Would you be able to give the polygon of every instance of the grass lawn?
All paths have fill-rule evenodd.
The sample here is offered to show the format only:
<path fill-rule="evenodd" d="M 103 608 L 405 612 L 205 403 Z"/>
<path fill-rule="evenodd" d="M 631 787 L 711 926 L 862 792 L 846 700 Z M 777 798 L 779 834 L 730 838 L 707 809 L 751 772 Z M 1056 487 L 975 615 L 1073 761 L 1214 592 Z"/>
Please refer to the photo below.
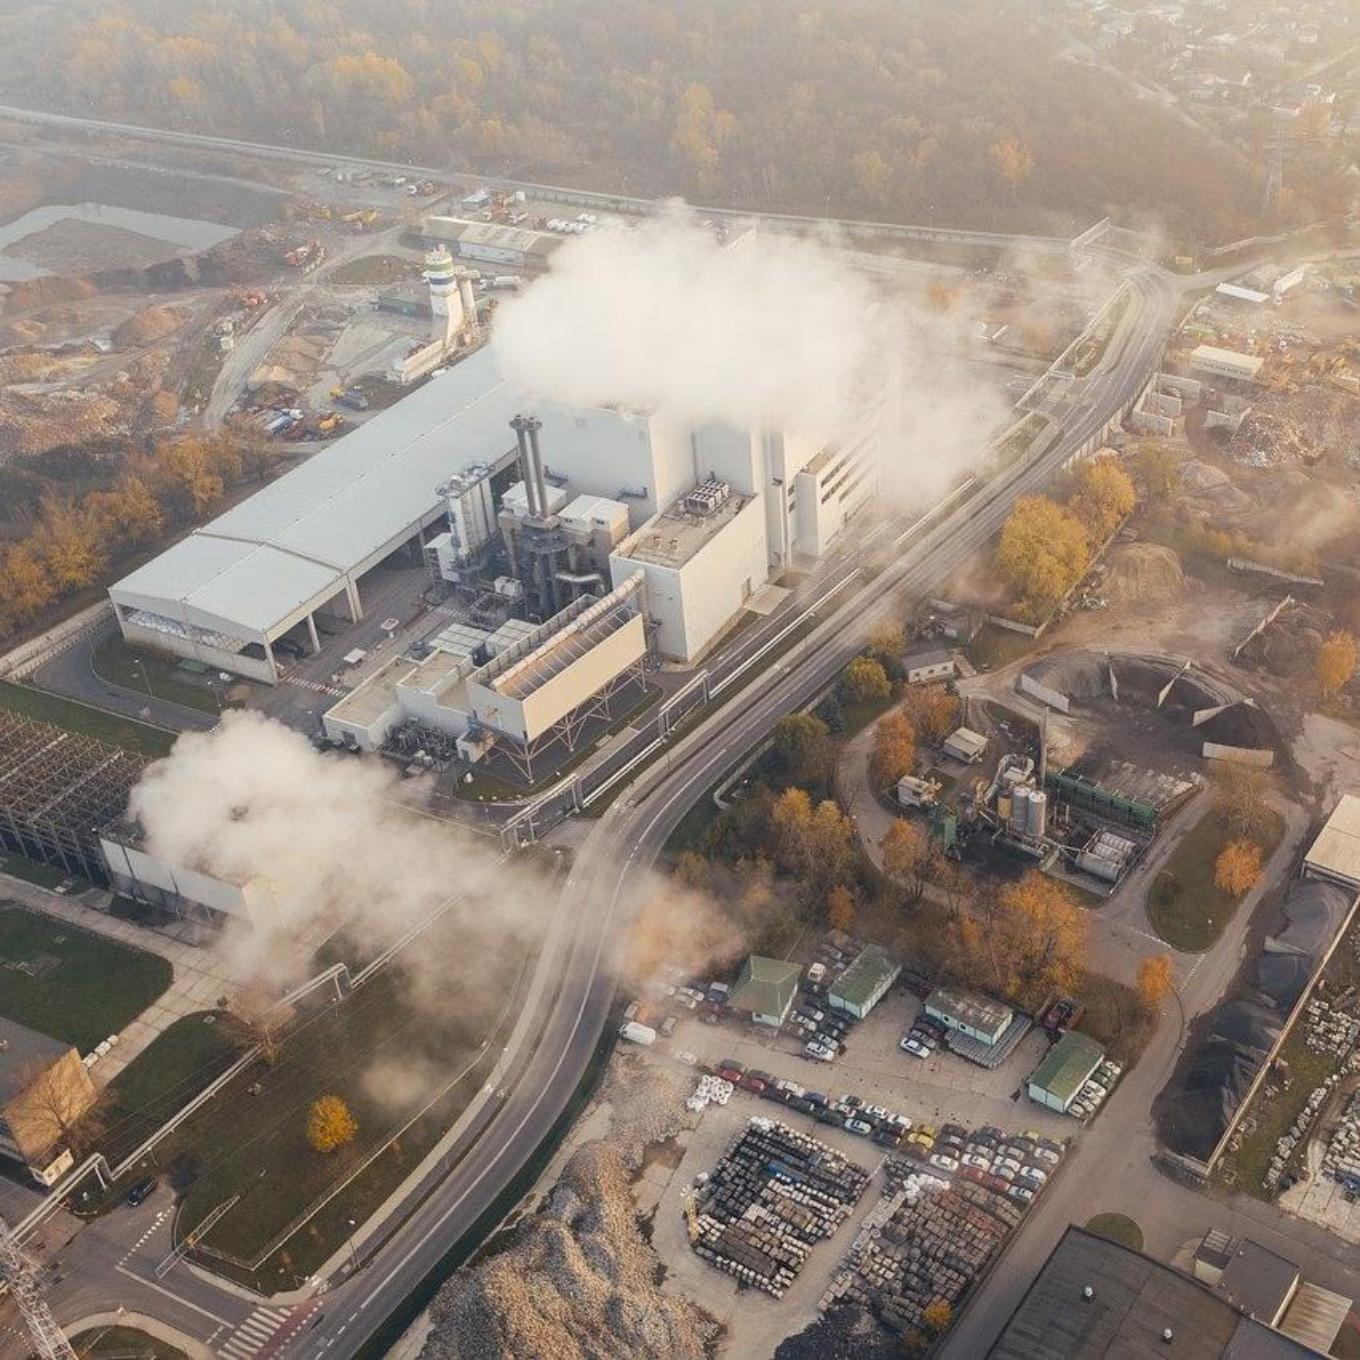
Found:
<path fill-rule="evenodd" d="M 391 965 L 338 1006 L 320 994 L 299 1014 L 274 1066 L 254 1062 L 158 1147 L 154 1160 L 182 1197 L 177 1229 L 180 1239 L 218 1206 L 236 1197 L 235 1205 L 206 1233 L 203 1262 L 255 1287 L 276 1289 L 313 1270 L 344 1241 L 350 1217 L 360 1219 L 376 1208 L 453 1121 L 479 1087 L 500 1049 L 481 1050 L 494 1033 L 504 1036 L 516 1013 L 514 999 L 532 974 L 532 961 L 525 947 L 469 941 L 467 928 L 451 920 L 437 925 L 414 947 L 420 960 L 439 960 L 437 976 Z M 131 1066 L 115 1095 L 121 1106 L 144 1098 L 182 1105 L 185 1083 L 203 1082 L 230 1059 L 216 1027 L 194 1022 L 209 1034 L 181 1025 L 167 1031 L 157 1063 Z M 332 1154 L 319 1154 L 307 1142 L 305 1126 L 310 1105 L 326 1093 L 345 1100 L 359 1128 L 354 1142 Z M 471 1064 L 474 1069 L 309 1222 L 308 1214 Z M 421 1008 L 415 998 L 435 990 L 456 1004 Z"/>
<path fill-rule="evenodd" d="M 206 1011 L 180 1018 L 162 1033 L 108 1085 L 110 1105 L 106 1113 L 107 1134 L 100 1148 L 115 1165 L 229 1066 L 241 1050 L 222 1022 L 220 1012 Z"/>
<path fill-rule="evenodd" d="M 11 853 L 1 853 L 0 858 L 0 870 L 11 876 L 47 889 L 54 889 L 69 877 L 64 871 Z"/>
<path fill-rule="evenodd" d="M 46 1034 L 68 1041 L 84 1053 L 126 1025 L 166 991 L 172 979 L 172 965 L 160 956 L 116 942 L 42 914 L 15 907 L 0 908 L 0 1015 Z M 28 970 L 16 969 L 13 964 L 28 965 Z"/>
<path fill-rule="evenodd" d="M 992 624 L 985 624 L 964 650 L 971 664 L 979 671 L 991 671 L 1002 667 L 1021 658 L 1034 648 L 1036 641 L 1033 637 Z"/>
<path fill-rule="evenodd" d="M 184 1352 L 144 1332 L 130 1327 L 118 1326 L 97 1328 L 81 1332 L 70 1338 L 74 1351 L 85 1360 L 189 1360 Z"/>
<path fill-rule="evenodd" d="M 117 746 L 153 757 L 166 756 L 178 734 L 104 711 L 46 691 L 0 680 L 0 708 Z"/>
<path fill-rule="evenodd" d="M 149 684 L 151 695 L 214 715 L 221 711 L 217 696 L 206 681 L 198 682 L 186 674 L 175 661 L 152 650 L 131 648 L 118 632 L 101 641 L 92 658 L 92 666 L 96 674 L 108 682 L 144 694 Z"/>
<path fill-rule="evenodd" d="M 1094 1216 L 1085 1225 L 1087 1230 L 1115 1242 L 1141 1251 L 1143 1247 L 1143 1236 L 1141 1228 L 1134 1220 L 1125 1215 L 1117 1213 L 1103 1213 Z"/>
<path fill-rule="evenodd" d="M 1214 1178 L 1267 1201 L 1272 1197 L 1263 1187 L 1263 1178 L 1276 1151 L 1277 1140 L 1288 1131 L 1312 1092 L 1336 1068 L 1337 1060 L 1333 1055 L 1316 1052 L 1306 1044 L 1306 1023 L 1295 1024 L 1279 1055 L 1280 1060 L 1287 1062 L 1292 1079 L 1288 1090 L 1281 1090 L 1271 1101 L 1264 1098 L 1264 1085 L 1247 1113 L 1256 1120 L 1256 1127 L 1236 1152 L 1227 1152 L 1215 1168 Z M 1306 1141 L 1296 1150 L 1295 1159 L 1302 1157 Z"/>
<path fill-rule="evenodd" d="M 328 284 L 345 285 L 388 285 L 416 277 L 420 271 L 419 263 L 389 254 L 376 254 L 357 258 L 346 263 L 330 273 L 326 280 Z"/>
<path fill-rule="evenodd" d="M 1210 810 L 1181 841 L 1151 887 L 1147 903 L 1148 917 L 1156 933 L 1173 948 L 1185 952 L 1198 952 L 1211 948 L 1235 913 L 1239 902 L 1218 888 L 1214 881 L 1215 860 L 1232 837 L 1220 813 Z M 1285 830 L 1283 820 L 1272 810 L 1266 810 L 1266 831 L 1257 838 L 1263 849 L 1263 863 L 1277 847 Z"/>

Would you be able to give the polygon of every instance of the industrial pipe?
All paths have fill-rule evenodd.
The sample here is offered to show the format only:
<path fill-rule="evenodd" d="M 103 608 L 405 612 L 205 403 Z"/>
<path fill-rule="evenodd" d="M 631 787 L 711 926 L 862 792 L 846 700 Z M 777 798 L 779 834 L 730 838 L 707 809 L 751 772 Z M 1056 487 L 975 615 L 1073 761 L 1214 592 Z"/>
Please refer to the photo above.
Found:
<path fill-rule="evenodd" d="M 526 422 L 532 457 L 542 516 L 546 518 L 549 513 L 549 508 L 543 462 L 537 433 L 542 428 L 542 422 L 536 417 L 529 417 Z"/>
<path fill-rule="evenodd" d="M 509 422 L 517 437 L 519 470 L 525 487 L 526 503 L 529 516 L 536 517 L 541 513 L 535 503 L 535 491 L 529 446 L 526 434 L 528 423 L 526 417 L 517 415 Z"/>

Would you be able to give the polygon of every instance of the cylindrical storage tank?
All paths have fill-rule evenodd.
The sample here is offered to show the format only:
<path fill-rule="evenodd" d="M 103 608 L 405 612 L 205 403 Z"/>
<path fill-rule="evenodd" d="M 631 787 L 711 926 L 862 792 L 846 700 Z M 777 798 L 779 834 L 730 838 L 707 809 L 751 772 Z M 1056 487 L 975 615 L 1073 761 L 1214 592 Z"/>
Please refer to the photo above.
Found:
<path fill-rule="evenodd" d="M 998 795 L 997 804 L 997 811 L 999 819 L 1006 825 L 1010 825 L 1013 807 L 1013 800 L 1010 794 L 1003 793 Z"/>
<path fill-rule="evenodd" d="M 1021 785 L 1014 790 L 1012 798 L 1012 812 L 1010 822 L 1011 830 L 1018 835 L 1028 835 L 1029 809 L 1031 789 L 1027 786 Z"/>
<path fill-rule="evenodd" d="M 1027 828 L 1028 834 L 1032 839 L 1041 840 L 1046 834 L 1047 796 L 1043 790 L 1035 789 L 1031 794 L 1029 802 L 1029 810 Z"/>

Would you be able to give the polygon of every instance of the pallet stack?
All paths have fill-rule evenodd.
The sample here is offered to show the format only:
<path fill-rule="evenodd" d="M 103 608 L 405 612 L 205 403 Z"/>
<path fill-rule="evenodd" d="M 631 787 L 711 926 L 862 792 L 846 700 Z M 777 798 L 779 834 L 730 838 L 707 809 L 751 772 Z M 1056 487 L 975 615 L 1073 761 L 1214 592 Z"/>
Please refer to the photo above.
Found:
<path fill-rule="evenodd" d="M 868 1182 L 869 1174 L 815 1139 L 774 1121 L 757 1117 L 734 1140 L 699 1194 L 694 1252 L 741 1281 L 779 1297 L 799 1273 L 813 1244 L 834 1234 L 853 1209 Z"/>

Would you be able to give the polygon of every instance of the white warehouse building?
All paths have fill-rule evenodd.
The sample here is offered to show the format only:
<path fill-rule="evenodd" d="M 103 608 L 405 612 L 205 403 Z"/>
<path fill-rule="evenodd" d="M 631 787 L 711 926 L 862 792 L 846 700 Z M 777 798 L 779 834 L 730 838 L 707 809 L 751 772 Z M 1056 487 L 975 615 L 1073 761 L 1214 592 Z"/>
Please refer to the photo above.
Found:
<path fill-rule="evenodd" d="M 479 350 L 119 581 L 109 591 L 123 634 L 130 643 L 150 646 L 272 684 L 279 678 L 273 644 L 290 632 L 319 651 L 317 613 L 362 618 L 364 575 L 406 545 L 424 549 L 450 580 L 503 529 L 524 491 L 520 482 L 500 496 L 518 456 L 510 419 L 527 407 L 542 421 L 542 462 L 552 505 L 573 518 L 569 536 L 609 574 L 589 589 L 597 595 L 639 573 L 646 578 L 645 608 L 660 652 L 677 661 L 694 662 L 718 641 L 752 595 L 795 560 L 817 558 L 878 488 L 877 411 L 868 410 L 855 437 L 833 447 L 788 433 L 743 431 L 724 426 L 684 427 L 645 413 L 527 401 L 499 373 L 490 347 Z M 620 506 L 627 510 L 627 536 L 619 542 Z"/>

